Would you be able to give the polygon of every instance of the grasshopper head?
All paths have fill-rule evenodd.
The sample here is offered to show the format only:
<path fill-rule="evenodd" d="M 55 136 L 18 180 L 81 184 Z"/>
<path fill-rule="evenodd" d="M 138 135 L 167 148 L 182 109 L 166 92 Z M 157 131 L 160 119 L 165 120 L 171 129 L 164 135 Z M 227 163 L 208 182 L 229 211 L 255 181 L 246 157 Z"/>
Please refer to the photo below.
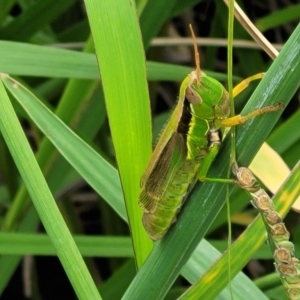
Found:
<path fill-rule="evenodd" d="M 196 70 L 190 73 L 186 79 L 182 82 L 180 93 L 181 97 L 179 98 L 183 99 L 183 95 L 191 104 L 194 108 L 195 112 L 200 118 L 209 119 L 218 119 L 227 118 L 230 113 L 229 100 L 228 93 L 220 82 L 202 72 L 200 66 L 200 58 L 197 46 L 196 38 L 191 25 L 190 26 L 191 33 L 193 40 L 195 58 Z"/>

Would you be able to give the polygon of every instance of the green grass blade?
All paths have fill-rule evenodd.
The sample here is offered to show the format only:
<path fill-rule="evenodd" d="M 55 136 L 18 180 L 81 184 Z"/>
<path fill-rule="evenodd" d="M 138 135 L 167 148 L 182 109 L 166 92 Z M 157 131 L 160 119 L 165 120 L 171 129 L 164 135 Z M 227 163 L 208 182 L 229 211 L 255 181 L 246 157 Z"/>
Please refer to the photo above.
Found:
<path fill-rule="evenodd" d="M 149 159 L 151 152 L 150 112 L 148 90 L 146 78 L 145 57 L 134 3 L 128 0 L 110 1 L 104 1 L 86 0 L 85 2 L 95 47 L 95 51 L 97 58 L 101 75 L 109 121 L 119 170 L 126 202 L 126 206 L 138 267 L 142 264 L 148 255 L 153 244 L 149 239 L 141 223 L 142 212 L 137 203 L 140 188 L 139 184 L 142 173 Z"/>
<path fill-rule="evenodd" d="M 95 55 L 87 53 L 82 53 L 74 51 L 62 49 L 57 49 L 49 47 L 6 41 L 0 41 L 0 59 L 1 71 L 13 75 L 42 76 L 55 78 L 56 77 L 78 78 L 87 79 L 98 79 L 99 77 Z"/>
<path fill-rule="evenodd" d="M 73 235 L 74 240 L 82 256 L 87 257 L 133 257 L 133 253 L 132 244 L 129 237 L 95 236 Z M 0 254 L 19 255 L 56 255 L 55 249 L 50 239 L 47 235 L 43 234 L 13 233 L 0 233 Z"/>
<path fill-rule="evenodd" d="M 101 299 L 90 275 L 71 235 L 61 215 L 39 167 L 32 152 L 28 142 L 24 134 L 1 81 L 0 86 L 0 102 L 1 112 L 0 123 L 1 131 L 13 157 L 38 213 L 48 234 L 52 241 L 57 252 L 57 254 L 79 298 L 84 299 Z"/>

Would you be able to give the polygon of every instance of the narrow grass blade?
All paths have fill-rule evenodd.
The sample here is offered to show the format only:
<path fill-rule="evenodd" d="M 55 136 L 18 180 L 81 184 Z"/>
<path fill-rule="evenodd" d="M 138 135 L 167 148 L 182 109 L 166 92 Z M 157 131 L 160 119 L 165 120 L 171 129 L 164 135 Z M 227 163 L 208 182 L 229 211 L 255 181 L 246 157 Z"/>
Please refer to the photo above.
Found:
<path fill-rule="evenodd" d="M 150 112 L 148 89 L 146 75 L 145 56 L 134 2 L 130 0 L 107 1 L 85 0 L 90 25 L 102 80 L 110 127 L 112 135 L 117 162 L 123 188 L 128 216 L 138 268 L 144 262 L 152 247 L 152 243 L 149 239 L 141 223 L 142 212 L 137 203 L 140 189 L 139 185 L 140 179 L 151 153 L 151 139 Z"/>
<path fill-rule="evenodd" d="M 52 241 L 56 250 L 58 256 L 79 298 L 86 299 L 101 299 L 99 294 L 88 271 L 77 247 L 61 215 L 33 154 L 29 144 L 23 132 L 1 80 L 0 87 L 0 109 L 1 113 L 0 122 L 1 131 L 13 157 L 38 213 L 48 234 Z"/>

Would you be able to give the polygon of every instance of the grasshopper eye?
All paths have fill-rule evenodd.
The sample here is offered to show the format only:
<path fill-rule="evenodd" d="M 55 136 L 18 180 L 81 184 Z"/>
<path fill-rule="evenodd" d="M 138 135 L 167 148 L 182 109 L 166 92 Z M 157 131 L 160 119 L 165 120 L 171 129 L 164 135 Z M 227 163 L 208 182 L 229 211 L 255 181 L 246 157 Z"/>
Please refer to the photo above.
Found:
<path fill-rule="evenodd" d="M 197 93 L 196 92 L 191 86 L 187 86 L 186 90 L 185 95 L 188 101 L 193 104 L 201 104 L 203 102 L 201 96 Z"/>

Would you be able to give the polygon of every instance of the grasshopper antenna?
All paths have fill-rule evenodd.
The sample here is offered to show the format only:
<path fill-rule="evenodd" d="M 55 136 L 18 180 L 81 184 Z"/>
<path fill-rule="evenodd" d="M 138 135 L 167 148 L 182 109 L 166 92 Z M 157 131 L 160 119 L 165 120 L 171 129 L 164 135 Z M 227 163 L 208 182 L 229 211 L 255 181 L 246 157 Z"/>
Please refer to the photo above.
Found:
<path fill-rule="evenodd" d="M 200 81 L 200 56 L 198 50 L 196 38 L 191 24 L 189 24 L 189 26 L 191 33 L 193 41 L 194 49 L 195 58 L 196 68 L 197 84 L 199 87 Z"/>

